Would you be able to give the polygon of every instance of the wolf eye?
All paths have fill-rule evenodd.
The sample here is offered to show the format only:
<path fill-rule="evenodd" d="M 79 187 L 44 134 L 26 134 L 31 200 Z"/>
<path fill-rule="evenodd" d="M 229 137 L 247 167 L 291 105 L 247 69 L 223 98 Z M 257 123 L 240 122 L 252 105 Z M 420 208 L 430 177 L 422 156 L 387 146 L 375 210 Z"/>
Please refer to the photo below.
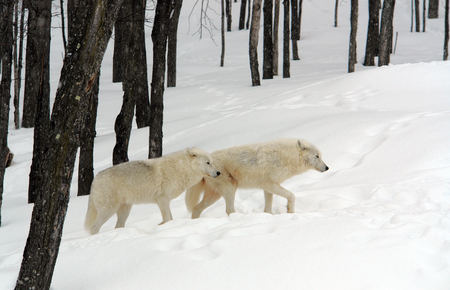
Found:
<path fill-rule="evenodd" d="M 210 165 L 210 162 L 206 162 L 207 165 Z"/>
<path fill-rule="evenodd" d="M 318 155 L 315 157 L 319 159 L 319 156 Z"/>

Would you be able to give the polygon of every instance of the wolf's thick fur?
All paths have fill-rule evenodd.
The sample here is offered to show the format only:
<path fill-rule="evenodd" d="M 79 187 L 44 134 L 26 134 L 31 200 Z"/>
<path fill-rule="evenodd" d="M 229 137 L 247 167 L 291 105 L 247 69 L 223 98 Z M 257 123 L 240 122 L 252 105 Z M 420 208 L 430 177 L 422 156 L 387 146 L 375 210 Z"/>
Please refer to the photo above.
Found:
<path fill-rule="evenodd" d="M 198 182 L 205 176 L 215 177 L 221 174 L 213 165 L 213 160 L 209 154 L 199 148 L 189 148 L 184 150 L 158 158 L 139 161 L 131 161 L 111 167 L 97 174 L 92 183 L 85 223 L 85 228 L 91 235 L 99 232 L 100 228 L 112 215 L 117 214 L 117 220 L 116 227 L 123 227 L 133 204 L 146 203 L 157 203 L 161 211 L 164 223 L 173 219 L 169 205 L 171 200 L 177 197 L 185 190 Z"/>
<path fill-rule="evenodd" d="M 264 190 L 265 198 L 265 212 L 272 213 L 272 206 L 273 194 L 285 197 L 288 201 L 286 210 L 290 213 L 294 212 L 295 202 L 295 195 L 281 186 L 280 183 L 294 176 L 313 169 L 323 172 L 328 170 L 328 166 L 322 161 L 320 151 L 310 143 L 304 140 L 284 138 L 262 143 L 252 144 L 234 147 L 216 151 L 211 154 L 217 169 L 221 172 L 220 176 L 214 179 L 206 177 L 198 183 L 187 190 L 185 198 L 187 207 L 192 214 L 192 218 L 198 218 L 205 208 L 210 206 L 223 196 L 225 200 L 227 214 L 235 212 L 234 205 L 235 193 L 238 188 L 260 188 Z M 203 198 L 199 204 L 200 194 L 204 192 Z"/>

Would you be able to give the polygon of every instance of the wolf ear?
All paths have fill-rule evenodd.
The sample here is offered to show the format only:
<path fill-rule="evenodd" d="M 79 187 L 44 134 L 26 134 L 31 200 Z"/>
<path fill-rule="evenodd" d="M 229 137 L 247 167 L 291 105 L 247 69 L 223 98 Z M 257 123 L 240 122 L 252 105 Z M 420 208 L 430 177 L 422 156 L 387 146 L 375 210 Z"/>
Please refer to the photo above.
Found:
<path fill-rule="evenodd" d="M 186 148 L 187 153 L 191 156 L 194 157 L 198 156 L 197 155 L 195 152 L 195 148 Z"/>
<path fill-rule="evenodd" d="M 301 140 L 299 140 L 298 139 L 297 144 L 300 149 L 301 150 L 305 150 L 306 148 L 301 142 Z"/>

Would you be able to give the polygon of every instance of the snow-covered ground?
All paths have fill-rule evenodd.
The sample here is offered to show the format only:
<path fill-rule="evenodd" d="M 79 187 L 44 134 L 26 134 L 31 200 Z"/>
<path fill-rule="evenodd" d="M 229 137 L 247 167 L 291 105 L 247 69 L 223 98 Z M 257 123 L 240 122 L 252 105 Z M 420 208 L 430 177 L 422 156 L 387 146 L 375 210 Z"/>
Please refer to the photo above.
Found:
<path fill-rule="evenodd" d="M 61 246 L 51 288 L 68 290 L 83 289 L 292 289 L 325 290 L 372 289 L 376 290 L 423 289 L 450 290 L 450 63 L 442 61 L 444 9 L 440 1 L 440 19 L 427 20 L 427 33 L 410 33 L 410 0 L 400 0 L 396 2 L 394 28 L 399 33 L 396 52 L 391 58 L 392 65 L 385 67 L 363 67 L 367 21 L 367 3 L 360 1 L 358 40 L 358 63 L 355 73 L 347 74 L 350 0 L 341 2 L 338 28 L 333 27 L 334 0 L 305 0 L 303 6 L 302 38 L 299 44 L 301 61 L 291 62 L 291 79 L 263 80 L 261 87 L 251 87 L 248 53 L 248 31 L 237 31 L 239 3 L 233 3 L 233 31 L 226 34 L 227 41 L 225 67 L 219 67 L 220 33 L 215 31 L 216 46 L 207 34 L 202 40 L 192 35 L 198 24 L 198 10 L 188 19 L 194 0 L 185 0 L 180 22 L 177 88 L 166 89 L 165 96 L 164 155 L 194 145 L 210 152 L 222 148 L 281 137 L 296 137 L 308 140 L 322 150 L 324 160 L 331 169 L 325 173 L 311 171 L 286 181 L 283 185 L 297 196 L 295 214 L 286 214 L 286 199 L 274 197 L 274 215 L 264 213 L 264 198 L 261 190 L 237 190 L 236 213 L 227 217 L 223 199 L 206 210 L 199 219 L 191 220 L 184 203 L 184 194 L 170 203 L 174 220 L 159 227 L 162 218 L 155 204 L 134 206 L 124 229 L 114 229 L 115 217 L 108 221 L 97 235 L 89 236 L 82 229 L 89 197 L 76 197 L 77 176 L 75 172 Z M 6 170 L 0 233 L 0 289 L 14 289 L 29 228 L 32 206 L 27 204 L 28 173 L 31 162 L 33 131 L 29 129 L 14 130 L 11 117 L 9 145 L 15 156 L 12 166 Z M 122 103 L 121 84 L 111 84 L 112 44 L 103 62 L 95 154 L 95 172 L 110 167 L 115 139 L 113 124 Z M 130 160 L 145 159 L 148 153 L 148 129 L 133 129 L 129 151 Z M 59 30 L 55 30 L 53 41 L 52 88 L 56 90 L 62 59 Z M 210 11 L 210 16 L 218 27 L 220 16 Z M 151 63 L 151 42 L 148 28 L 148 55 Z M 219 2 L 209 3 L 219 12 Z"/>

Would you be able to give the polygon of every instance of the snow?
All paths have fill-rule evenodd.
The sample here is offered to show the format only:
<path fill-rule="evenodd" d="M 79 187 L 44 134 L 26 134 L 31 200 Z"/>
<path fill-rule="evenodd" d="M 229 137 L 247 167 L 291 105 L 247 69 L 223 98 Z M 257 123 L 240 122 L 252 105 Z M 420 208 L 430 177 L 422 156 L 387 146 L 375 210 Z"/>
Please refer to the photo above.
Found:
<path fill-rule="evenodd" d="M 199 219 L 191 220 L 184 203 L 184 194 L 170 203 L 174 220 L 163 225 L 158 207 L 153 204 L 134 206 L 124 229 L 114 229 L 115 218 L 110 219 L 97 235 L 89 236 L 82 229 L 89 197 L 77 197 L 77 167 L 75 171 L 62 240 L 51 289 L 109 289 L 337 289 L 393 289 L 450 289 L 450 63 L 442 61 L 444 19 L 442 2 L 440 19 L 427 20 L 427 33 L 410 33 L 410 0 L 401 0 L 396 2 L 394 28 L 399 34 L 396 53 L 391 56 L 392 65 L 380 68 L 362 66 L 367 25 L 367 3 L 359 1 L 358 60 L 355 73 L 347 74 L 350 1 L 342 1 L 339 10 L 339 27 L 333 28 L 334 0 L 304 1 L 300 61 L 291 62 L 291 79 L 262 80 L 261 87 L 252 87 L 248 59 L 248 31 L 237 31 L 239 3 L 233 3 L 233 31 L 226 34 L 225 68 L 219 67 L 220 49 L 205 33 L 201 40 L 194 34 L 199 9 L 188 19 L 194 0 L 185 0 L 180 21 L 177 87 L 165 90 L 164 155 L 194 145 L 210 152 L 226 147 L 282 137 L 294 137 L 308 140 L 320 148 L 330 171 L 323 173 L 311 171 L 288 180 L 282 185 L 296 195 L 296 214 L 286 214 L 286 199 L 274 197 L 274 215 L 264 213 L 264 198 L 261 190 L 238 190 L 236 197 L 236 213 L 226 216 L 223 198 L 206 210 Z M 0 289 L 14 289 L 29 229 L 32 206 L 27 204 L 28 177 L 32 154 L 33 131 L 29 129 L 14 130 L 11 112 L 9 146 L 15 154 L 12 166 L 6 170 L 0 233 Z M 112 45 L 110 45 L 103 62 L 95 154 L 95 173 L 110 166 L 115 138 L 113 125 L 122 103 L 121 84 L 111 84 Z M 148 152 L 148 129 L 133 128 L 128 156 L 133 160 L 146 159 Z M 60 30 L 55 29 L 52 41 L 52 98 L 56 91 L 62 60 Z M 151 64 L 151 38 L 147 28 L 148 56 Z M 219 28 L 220 16 L 210 12 L 210 16 Z M 220 45 L 220 33 L 215 31 L 214 40 Z M 209 2 L 218 12 L 221 3 Z M 262 65 L 261 37 L 259 56 Z"/>

